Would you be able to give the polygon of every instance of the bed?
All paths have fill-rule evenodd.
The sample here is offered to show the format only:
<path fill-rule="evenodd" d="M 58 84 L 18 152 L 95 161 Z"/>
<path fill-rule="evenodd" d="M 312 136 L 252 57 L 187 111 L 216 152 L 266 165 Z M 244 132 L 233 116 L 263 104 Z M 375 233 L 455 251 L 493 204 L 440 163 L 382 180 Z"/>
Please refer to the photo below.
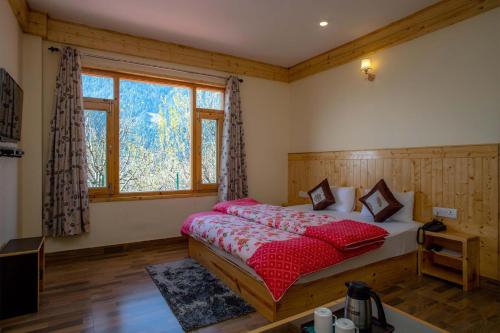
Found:
<path fill-rule="evenodd" d="M 385 229 L 389 233 L 383 245 L 377 249 L 346 260 L 337 264 L 300 277 L 286 292 L 281 299 L 275 301 L 261 279 L 252 268 L 238 258 L 202 240 L 189 237 L 189 255 L 199 262 L 216 275 L 268 319 L 272 321 L 283 319 L 289 316 L 331 301 L 345 295 L 345 282 L 353 279 L 365 281 L 375 288 L 385 288 L 412 274 L 416 274 L 416 253 L 417 245 L 415 241 L 416 232 L 420 224 L 416 222 L 396 222 L 374 223 L 363 217 L 358 212 L 344 213 L 324 210 L 320 212 L 336 218 L 350 219 L 374 224 Z M 287 207 L 299 211 L 309 211 L 313 209 L 310 204 Z"/>

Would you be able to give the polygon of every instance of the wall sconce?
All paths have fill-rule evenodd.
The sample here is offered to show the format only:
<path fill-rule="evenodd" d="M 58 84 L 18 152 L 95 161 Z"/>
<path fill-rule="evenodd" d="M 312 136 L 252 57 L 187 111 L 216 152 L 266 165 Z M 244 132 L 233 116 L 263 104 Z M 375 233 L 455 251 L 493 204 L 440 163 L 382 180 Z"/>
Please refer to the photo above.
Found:
<path fill-rule="evenodd" d="M 361 70 L 365 75 L 367 80 L 369 81 L 373 81 L 375 78 L 375 74 L 372 73 L 373 69 L 371 64 L 371 60 L 368 58 L 361 60 Z"/>

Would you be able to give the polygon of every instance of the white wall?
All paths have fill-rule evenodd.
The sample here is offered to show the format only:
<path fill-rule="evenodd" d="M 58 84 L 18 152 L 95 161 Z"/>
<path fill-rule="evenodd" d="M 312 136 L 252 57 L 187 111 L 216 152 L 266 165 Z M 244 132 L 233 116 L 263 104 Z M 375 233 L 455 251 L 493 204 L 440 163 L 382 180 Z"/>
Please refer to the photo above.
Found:
<path fill-rule="evenodd" d="M 24 157 L 20 160 L 20 171 L 19 188 L 21 195 L 19 206 L 19 218 L 23 237 L 31 237 L 41 235 L 42 198 L 42 176 L 44 170 L 42 160 L 42 48 L 42 41 L 41 37 L 27 34 L 23 34 L 23 54 L 22 58 L 24 91 L 24 102 L 21 146 L 25 153 Z"/>
<path fill-rule="evenodd" d="M 359 69 L 360 61 L 355 61 L 295 82 L 291 84 L 291 152 L 297 152 L 445 145 L 451 145 L 500 142 L 500 8 L 499 8 L 403 44 L 373 54 L 371 58 L 375 63 L 376 80 L 372 82 L 365 81 Z"/>
<path fill-rule="evenodd" d="M 18 171 L 19 159 L 0 157 L 0 247 L 4 245 L 9 239 L 16 238 L 19 232 L 18 213 L 18 198 L 19 194 L 18 187 Z M 22 33 L 7 1 L 0 1 L 0 67 L 5 68 L 14 79 L 22 86 L 21 67 L 22 45 Z M 15 146 L 15 144 L 8 144 L 2 143 L 2 145 L 8 145 Z"/>
<path fill-rule="evenodd" d="M 377 79 L 373 82 L 365 81 L 359 70 L 359 60 L 289 84 L 247 77 L 241 88 L 247 151 L 250 195 L 262 201 L 278 204 L 287 199 L 287 152 L 444 145 L 500 142 L 500 69 L 496 63 L 500 56 L 500 8 L 433 33 L 372 55 L 376 68 Z M 210 209 L 216 197 L 191 198 L 97 203 L 91 203 L 91 233 L 82 236 L 66 239 L 49 240 L 48 251 L 58 251 L 177 236 L 180 224 L 189 213 Z M 47 156 L 48 126 L 50 122 L 58 56 L 47 51 L 51 43 L 25 38 L 25 47 L 33 52 L 35 61 L 39 61 L 38 47 L 42 48 L 42 74 L 36 69 L 29 56 L 24 57 L 25 68 L 32 68 L 33 75 L 28 77 L 37 79 L 26 87 L 35 101 L 40 99 L 37 86 L 41 76 L 42 112 L 34 102 L 28 113 L 33 121 L 26 125 L 24 141 L 33 163 L 23 171 L 23 208 L 34 207 L 35 211 L 22 215 L 24 236 L 40 233 L 41 181 Z M 147 72 L 151 69 L 84 59 L 84 63 L 112 69 Z M 118 55 L 111 56 L 179 68 L 187 67 Z M 156 74 L 180 76 L 178 72 L 161 73 L 155 70 Z M 31 172 L 33 177 L 24 178 L 24 174 Z M 86 50 L 96 54 L 110 54 Z M 217 72 L 200 70 L 209 73 Z"/>
<path fill-rule="evenodd" d="M 278 204 L 286 200 L 287 178 L 287 162 L 289 126 L 288 118 L 289 102 L 289 84 L 249 77 L 243 77 L 244 82 L 241 86 L 241 93 L 246 140 L 246 148 L 248 160 L 248 174 L 250 195 L 262 201 Z M 178 236 L 181 223 L 189 214 L 210 209 L 217 199 L 213 197 L 206 197 L 98 203 L 90 204 L 91 232 L 82 236 L 65 239 L 50 239 L 47 244 L 49 252 L 114 244 Z M 51 117 L 53 95 L 59 55 L 50 53 L 47 49 L 53 43 L 43 42 L 43 129 L 43 164 L 46 164 L 48 144 L 48 126 Z M 109 69 L 148 72 L 148 68 L 109 62 L 84 57 L 83 64 L 103 67 Z M 110 54 L 114 57 L 179 68 L 185 67 L 137 58 Z M 23 230 L 36 230 L 40 224 L 33 219 Z M 36 197 L 28 199 L 38 207 L 41 203 L 41 195 L 37 201 Z M 108 53 L 86 50 L 83 52 L 111 55 Z M 169 75 L 168 70 L 164 73 L 154 70 L 155 75 L 162 74 Z M 215 74 L 225 74 L 209 71 L 203 71 Z M 179 76 L 179 72 L 169 74 Z"/>

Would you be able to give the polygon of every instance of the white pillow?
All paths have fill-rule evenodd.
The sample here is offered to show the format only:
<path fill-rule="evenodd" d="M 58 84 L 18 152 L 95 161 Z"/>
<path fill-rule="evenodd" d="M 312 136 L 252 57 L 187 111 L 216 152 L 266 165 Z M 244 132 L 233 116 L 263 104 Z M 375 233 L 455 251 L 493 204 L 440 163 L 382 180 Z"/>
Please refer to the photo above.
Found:
<path fill-rule="evenodd" d="M 335 203 L 327 207 L 326 210 L 332 210 L 342 212 L 352 212 L 354 208 L 355 200 L 355 187 L 331 187 L 332 193 L 335 199 Z"/>
<path fill-rule="evenodd" d="M 400 210 L 390 217 L 388 220 L 394 221 L 405 222 L 413 222 L 414 195 L 414 191 L 408 192 L 392 192 L 397 201 L 398 201 L 404 206 Z M 360 215 L 361 216 L 366 218 L 373 217 L 367 208 L 362 204 L 362 209 Z"/>

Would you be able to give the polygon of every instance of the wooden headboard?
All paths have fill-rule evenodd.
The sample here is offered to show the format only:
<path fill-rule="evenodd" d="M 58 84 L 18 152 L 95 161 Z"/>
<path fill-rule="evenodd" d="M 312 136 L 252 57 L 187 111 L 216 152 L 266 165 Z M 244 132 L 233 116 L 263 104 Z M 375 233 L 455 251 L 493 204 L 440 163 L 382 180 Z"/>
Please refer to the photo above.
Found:
<path fill-rule="evenodd" d="M 458 210 L 458 220 L 444 220 L 449 228 L 480 236 L 481 243 L 480 266 L 481 275 L 500 280 L 499 255 L 499 144 L 476 145 L 373 150 L 308 153 L 292 153 L 288 155 L 288 201 L 291 205 L 310 201 L 299 196 L 299 191 L 307 191 L 326 177 L 332 186 L 352 186 L 357 188 L 357 198 L 366 190 L 370 188 L 382 177 L 393 191 L 416 191 L 414 215 L 415 220 L 425 222 L 432 218 L 432 206 L 454 208 Z M 357 210 L 361 205 L 357 200 Z"/>

